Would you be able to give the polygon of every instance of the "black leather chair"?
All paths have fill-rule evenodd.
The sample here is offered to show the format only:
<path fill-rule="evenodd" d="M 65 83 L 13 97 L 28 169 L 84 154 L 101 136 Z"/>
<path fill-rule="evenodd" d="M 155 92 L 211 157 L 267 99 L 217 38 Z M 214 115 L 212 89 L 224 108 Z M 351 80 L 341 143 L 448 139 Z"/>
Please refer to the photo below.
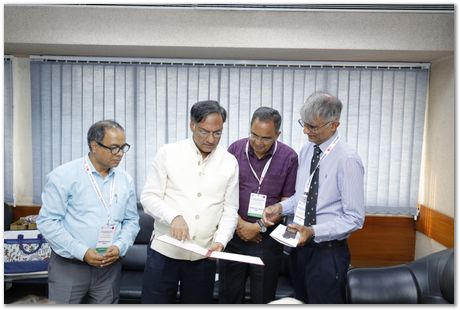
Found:
<path fill-rule="evenodd" d="M 357 268 L 353 269 L 348 272 L 347 297 L 349 302 L 355 304 L 416 304 L 420 302 L 420 290 L 414 275 L 410 268 L 405 265 L 398 265 L 400 266 L 376 268 Z"/>
<path fill-rule="evenodd" d="M 4 203 L 4 231 L 9 230 L 10 230 L 10 225 L 13 221 L 13 207 L 10 205 L 6 203 Z"/>
<path fill-rule="evenodd" d="M 448 249 L 428 255 L 408 264 L 415 276 L 421 292 L 421 303 L 428 304 L 440 304 L 453 303 L 454 299 L 454 281 L 453 277 L 454 263 L 454 249 Z"/>
<path fill-rule="evenodd" d="M 442 274 L 440 281 L 441 294 L 450 304 L 454 304 L 454 285 L 455 287 L 454 280 L 454 252 L 453 249 L 450 253 Z"/>
<path fill-rule="evenodd" d="M 356 268 L 348 270 L 347 295 L 347 302 L 354 304 L 364 303 L 367 304 L 401 304 L 408 303 L 415 304 L 419 303 L 426 304 L 454 303 L 454 249 L 448 249 L 425 256 L 408 264 L 389 267 L 371 268 Z"/>
<path fill-rule="evenodd" d="M 152 233 L 154 220 L 151 216 L 145 213 L 141 204 L 138 203 L 139 222 L 140 230 L 134 242 L 133 246 L 129 248 L 128 252 L 122 260 L 122 273 L 120 287 L 120 302 L 125 303 L 140 303 L 141 297 L 144 268 L 147 256 L 147 251 Z"/>

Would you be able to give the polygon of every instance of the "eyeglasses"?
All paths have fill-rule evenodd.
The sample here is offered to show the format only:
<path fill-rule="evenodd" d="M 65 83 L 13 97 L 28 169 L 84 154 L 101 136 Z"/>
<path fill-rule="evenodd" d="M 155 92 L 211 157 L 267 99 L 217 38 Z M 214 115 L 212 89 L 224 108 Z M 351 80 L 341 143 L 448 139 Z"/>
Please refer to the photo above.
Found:
<path fill-rule="evenodd" d="M 266 144 L 268 144 L 274 141 L 275 139 L 276 138 L 268 137 L 263 137 L 259 136 L 256 134 L 251 132 L 249 136 L 250 139 L 253 140 L 259 140 Z"/>
<path fill-rule="evenodd" d="M 213 132 L 209 131 L 197 126 L 198 130 L 197 131 L 199 136 L 203 138 L 205 138 L 211 135 L 216 139 L 221 138 L 222 134 L 222 132 L 221 130 Z"/>
<path fill-rule="evenodd" d="M 124 153 L 128 152 L 130 148 L 130 145 L 126 143 L 120 146 L 116 145 L 111 147 L 109 147 L 97 141 L 96 142 L 97 144 L 102 147 L 106 149 L 110 150 L 111 154 L 115 155 L 119 153 L 121 150 L 123 154 Z"/>
<path fill-rule="evenodd" d="M 298 119 L 298 122 L 302 128 L 307 128 L 310 132 L 315 133 L 316 133 L 322 128 L 326 126 L 332 122 L 333 121 L 330 121 L 321 126 L 313 126 L 305 122 L 301 119 Z"/>

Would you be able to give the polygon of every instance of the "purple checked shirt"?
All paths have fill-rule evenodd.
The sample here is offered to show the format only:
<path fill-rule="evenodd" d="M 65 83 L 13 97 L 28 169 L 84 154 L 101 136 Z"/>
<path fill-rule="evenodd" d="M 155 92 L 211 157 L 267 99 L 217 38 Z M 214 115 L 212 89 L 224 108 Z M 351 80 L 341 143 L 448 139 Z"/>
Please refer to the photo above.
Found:
<path fill-rule="evenodd" d="M 266 163 L 273 155 L 273 158 L 260 188 L 260 194 L 267 195 L 266 206 L 279 202 L 282 197 L 291 197 L 295 192 L 295 187 L 298 164 L 298 156 L 294 150 L 282 142 L 278 141 L 278 146 L 274 155 L 275 142 L 262 159 L 258 159 L 250 145 L 248 152 L 251 164 L 259 179 Z M 249 202 L 251 193 L 256 193 L 259 185 L 258 181 L 253 174 L 249 165 L 245 152 L 246 144 L 249 138 L 244 138 L 232 143 L 227 150 L 236 157 L 239 167 L 239 206 L 238 213 L 242 219 L 251 222 L 255 222 L 257 218 L 247 216 Z"/>

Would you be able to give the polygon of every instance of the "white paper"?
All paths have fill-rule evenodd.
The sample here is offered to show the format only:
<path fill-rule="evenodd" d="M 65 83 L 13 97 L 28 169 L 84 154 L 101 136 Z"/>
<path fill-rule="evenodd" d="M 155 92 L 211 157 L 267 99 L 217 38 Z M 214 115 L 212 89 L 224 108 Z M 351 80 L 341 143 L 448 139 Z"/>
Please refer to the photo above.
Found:
<path fill-rule="evenodd" d="M 207 249 L 197 245 L 189 241 L 180 241 L 167 235 L 162 235 L 156 239 L 192 252 L 196 253 L 205 257 L 209 257 L 217 259 L 229 260 L 252 264 L 260 265 L 264 265 L 263 261 L 258 257 L 251 256 L 231 253 L 215 251 L 211 251 Z"/>
<path fill-rule="evenodd" d="M 276 227 L 275 231 L 274 229 L 270 235 L 270 236 L 280 243 L 290 247 L 296 247 L 298 243 L 300 238 L 300 234 L 297 232 L 295 236 L 295 238 L 286 238 L 283 236 L 286 230 L 286 226 L 282 224 L 280 224 Z"/>

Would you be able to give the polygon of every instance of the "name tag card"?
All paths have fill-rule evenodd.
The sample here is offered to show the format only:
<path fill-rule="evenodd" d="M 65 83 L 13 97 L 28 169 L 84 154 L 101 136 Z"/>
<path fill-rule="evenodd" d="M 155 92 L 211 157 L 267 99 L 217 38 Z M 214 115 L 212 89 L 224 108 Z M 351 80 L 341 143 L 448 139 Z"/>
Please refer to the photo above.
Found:
<path fill-rule="evenodd" d="M 304 225 L 305 215 L 305 209 L 306 205 L 305 198 L 298 201 L 294 217 L 293 222 L 296 224 L 300 225 Z"/>
<path fill-rule="evenodd" d="M 248 214 L 249 216 L 254 217 L 261 218 L 263 213 L 263 211 L 265 208 L 267 197 L 266 195 L 254 193 L 251 193 L 248 210 Z"/>
<path fill-rule="evenodd" d="M 111 224 L 110 225 L 106 225 L 102 226 L 99 232 L 98 240 L 96 246 L 96 251 L 100 254 L 104 254 L 109 246 L 112 245 L 114 235 L 115 231 L 115 225 Z"/>

